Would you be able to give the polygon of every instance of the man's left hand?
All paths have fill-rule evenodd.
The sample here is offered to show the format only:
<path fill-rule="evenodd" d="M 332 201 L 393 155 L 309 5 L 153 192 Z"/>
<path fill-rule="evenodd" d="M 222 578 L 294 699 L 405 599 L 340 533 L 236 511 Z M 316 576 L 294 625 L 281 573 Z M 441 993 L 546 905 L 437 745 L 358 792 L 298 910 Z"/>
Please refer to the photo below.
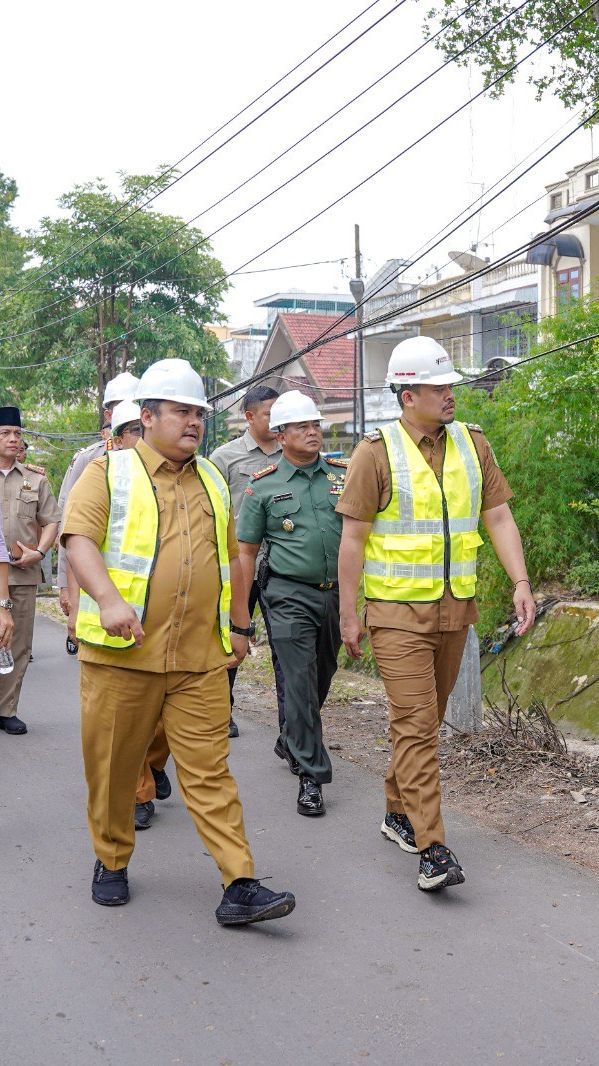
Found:
<path fill-rule="evenodd" d="M 18 545 L 22 550 L 22 556 L 11 565 L 19 569 L 26 569 L 34 565 L 40 564 L 42 560 L 40 553 L 17 540 Z"/>
<path fill-rule="evenodd" d="M 249 647 L 249 641 L 247 637 L 236 633 L 231 633 L 231 642 L 233 653 L 235 658 L 227 664 L 227 669 L 233 669 L 239 666 L 248 653 Z"/>
<path fill-rule="evenodd" d="M 526 583 L 522 582 L 516 586 L 513 597 L 513 601 L 517 619 L 518 625 L 514 632 L 516 636 L 521 636 L 529 630 L 530 630 L 535 620 L 536 606 L 530 587 Z"/>

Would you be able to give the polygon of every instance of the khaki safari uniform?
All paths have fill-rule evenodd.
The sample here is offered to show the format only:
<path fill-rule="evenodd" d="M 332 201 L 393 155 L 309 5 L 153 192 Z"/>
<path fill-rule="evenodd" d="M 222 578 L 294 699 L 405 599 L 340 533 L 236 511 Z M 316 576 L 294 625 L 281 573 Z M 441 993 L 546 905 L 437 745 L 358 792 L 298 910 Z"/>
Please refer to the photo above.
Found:
<path fill-rule="evenodd" d="M 170 754 L 165 732 L 161 720 L 156 727 L 155 735 L 148 749 L 140 775 L 136 797 L 136 802 L 142 804 L 156 799 L 156 787 L 152 769 L 162 771 L 165 767 Z M 99 440 L 76 452 L 64 476 L 59 495 L 59 506 L 63 515 L 66 513 L 66 504 L 71 490 L 90 463 L 106 454 L 109 442 Z M 59 589 L 67 587 L 67 561 L 65 548 L 60 544 L 58 550 L 57 580 Z"/>
<path fill-rule="evenodd" d="M 444 843 L 438 757 L 438 732 L 445 713 L 448 698 L 457 679 L 469 626 L 479 618 L 475 599 L 455 599 L 447 583 L 442 598 L 433 602 L 395 602 L 366 600 L 365 617 L 371 646 L 389 698 L 392 756 L 385 782 L 387 812 L 406 813 L 413 825 L 418 849 L 423 850 L 434 842 Z M 368 435 L 358 446 L 351 459 L 344 490 L 337 507 L 337 512 L 364 522 L 374 522 L 376 515 L 388 506 L 391 496 L 391 476 L 386 449 L 380 434 L 376 432 Z M 480 427 L 468 426 L 482 472 L 482 511 L 501 505 L 514 495 L 497 465 L 493 452 Z M 442 485 L 446 432 L 444 427 L 434 440 L 403 422 L 403 426 Z"/>
<path fill-rule="evenodd" d="M 141 648 L 112 649 L 80 643 L 83 754 L 88 788 L 88 823 L 96 855 L 109 870 L 126 866 L 135 846 L 134 806 L 140 769 L 160 718 L 174 759 L 182 795 L 200 836 L 219 867 L 225 887 L 239 877 L 253 877 L 253 862 L 245 834 L 237 787 L 228 767 L 228 727 L 230 712 L 226 666 L 230 658 L 223 649 L 218 626 L 220 579 L 213 508 L 191 458 L 181 471 L 141 440 L 136 448 L 152 481 L 159 512 L 159 547 L 151 580 L 144 624 L 145 638 Z M 108 523 L 110 504 L 106 481 L 106 459 L 91 462 L 69 494 L 62 537 L 80 533 L 102 546 Z M 229 558 L 235 558 L 239 553 L 231 514 L 228 529 Z"/>
<path fill-rule="evenodd" d="M 210 459 L 222 473 L 229 486 L 234 515 L 237 522 L 246 486 L 252 475 L 270 465 L 277 465 L 282 455 L 282 449 L 280 443 L 276 441 L 274 450 L 266 454 L 247 429 L 241 437 L 219 447 L 210 455 Z M 258 603 L 264 619 L 272 658 L 275 679 L 278 709 L 279 725 L 281 732 L 285 718 L 284 703 L 285 697 L 284 678 L 274 645 L 267 611 L 263 596 L 255 580 L 249 590 L 248 607 L 251 619 Z M 231 707 L 233 707 L 233 690 L 237 669 L 228 670 L 231 698 Z M 261 548 L 256 565 L 256 573 L 259 566 L 263 553 Z"/>
<path fill-rule="evenodd" d="M 345 476 L 347 461 L 320 457 L 311 466 L 297 467 L 284 458 L 254 475 L 244 493 L 237 529 L 239 541 L 255 544 L 265 541 L 270 546 L 269 565 L 271 576 L 263 595 L 269 617 L 274 645 L 285 676 L 285 724 L 282 732 L 283 740 L 300 766 L 300 771 L 320 784 L 330 782 L 332 775 L 331 762 L 322 737 L 321 711 L 337 668 L 337 657 L 340 645 L 337 563 L 342 523 L 335 510 Z"/>
<path fill-rule="evenodd" d="M 46 476 L 16 461 L 7 474 L 0 473 L 0 492 L 5 542 L 9 546 L 18 541 L 32 547 L 38 546 L 38 528 L 60 522 L 60 511 Z M 42 580 L 41 557 L 39 562 L 22 570 L 9 564 L 9 589 L 13 604 L 14 631 L 11 649 L 15 666 L 11 673 L 0 676 L 0 715 L 4 717 L 16 716 L 22 684 L 30 660 L 34 624 L 37 586 Z"/>

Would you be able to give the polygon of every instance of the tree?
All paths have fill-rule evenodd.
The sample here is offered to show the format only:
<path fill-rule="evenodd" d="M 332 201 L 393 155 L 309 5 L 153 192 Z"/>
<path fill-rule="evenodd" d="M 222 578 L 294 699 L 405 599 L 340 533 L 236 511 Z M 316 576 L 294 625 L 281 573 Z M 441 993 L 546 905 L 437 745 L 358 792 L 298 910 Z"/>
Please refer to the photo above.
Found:
<path fill-rule="evenodd" d="M 582 106 L 589 114 L 599 105 L 599 3 L 595 5 L 535 56 L 528 82 L 536 87 L 537 100 L 551 91 L 568 110 Z M 578 0 L 566 9 L 552 0 L 532 0 L 521 11 L 507 19 L 495 30 L 477 44 L 456 62 L 465 67 L 472 59 L 482 70 L 486 84 L 504 72 L 524 54 L 553 34 L 578 11 L 588 6 L 587 0 Z M 448 25 L 464 9 L 461 0 L 439 0 L 428 14 L 425 26 L 427 35 L 434 29 L 443 28 L 444 32 L 437 45 L 447 58 L 451 58 L 513 9 L 512 0 L 495 0 L 492 5 L 476 4 L 452 25 Z M 490 93 L 498 98 L 514 80 L 515 72 L 501 81 Z"/>
<path fill-rule="evenodd" d="M 17 187 L 14 179 L 9 178 L 0 171 L 0 294 L 15 285 L 23 266 L 25 253 L 25 240 L 10 226 L 9 219 L 11 209 L 17 197 Z"/>
<path fill-rule="evenodd" d="M 226 371 L 226 355 L 213 333 L 204 329 L 207 322 L 220 320 L 219 303 L 227 287 L 224 268 L 210 253 L 210 246 L 198 229 L 186 227 L 181 219 L 143 208 L 127 219 L 134 205 L 143 203 L 151 183 L 153 192 L 165 187 L 169 178 L 121 174 L 119 195 L 113 194 L 101 179 L 77 186 L 58 201 L 63 217 L 45 218 L 27 240 L 31 261 L 21 276 L 22 293 L 6 305 L 12 309 L 12 339 L 0 344 L 3 364 L 42 363 L 41 368 L 2 374 L 7 389 L 16 399 L 25 394 L 68 404 L 87 397 L 100 401 L 107 381 L 126 368 L 139 374 L 156 359 L 176 356 L 188 359 L 199 372 L 215 378 Z M 116 215 L 124 221 L 96 241 L 97 236 L 114 223 Z"/>

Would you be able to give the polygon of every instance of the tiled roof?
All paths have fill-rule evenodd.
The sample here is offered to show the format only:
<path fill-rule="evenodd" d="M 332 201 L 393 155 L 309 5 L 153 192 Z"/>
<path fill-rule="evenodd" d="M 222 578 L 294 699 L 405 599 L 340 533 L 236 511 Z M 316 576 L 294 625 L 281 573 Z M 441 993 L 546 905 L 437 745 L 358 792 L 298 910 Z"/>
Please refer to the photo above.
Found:
<path fill-rule="evenodd" d="M 325 390 L 325 395 L 330 398 L 344 398 L 351 394 L 353 384 L 354 338 L 342 337 L 325 344 L 300 358 L 317 386 Z M 329 329 L 335 320 L 334 316 L 303 313 L 280 313 L 277 318 L 287 335 L 294 350 L 299 350 L 318 338 Z M 331 330 L 332 333 L 356 327 L 356 320 L 353 316 L 346 319 L 337 327 Z"/>

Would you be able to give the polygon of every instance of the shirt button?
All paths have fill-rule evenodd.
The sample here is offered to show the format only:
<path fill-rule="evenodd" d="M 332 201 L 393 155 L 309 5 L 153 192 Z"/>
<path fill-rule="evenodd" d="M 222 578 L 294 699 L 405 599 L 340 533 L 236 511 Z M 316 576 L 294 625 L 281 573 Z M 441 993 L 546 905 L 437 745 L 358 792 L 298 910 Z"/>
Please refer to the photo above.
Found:
<path fill-rule="evenodd" d="M 187 536 L 188 535 L 188 531 L 187 530 L 183 530 L 183 535 Z"/>
<path fill-rule="evenodd" d="M 180 504 L 179 505 L 179 509 L 185 510 L 185 505 L 182 503 Z"/>
<path fill-rule="evenodd" d="M 185 597 L 186 594 L 185 591 L 181 590 L 179 594 L 181 597 Z"/>
<path fill-rule="evenodd" d="M 184 559 L 183 561 L 184 565 L 189 565 L 189 561 L 188 559 Z"/>
<path fill-rule="evenodd" d="M 177 628 L 179 627 L 179 621 L 175 621 L 174 623 L 174 627 Z"/>

